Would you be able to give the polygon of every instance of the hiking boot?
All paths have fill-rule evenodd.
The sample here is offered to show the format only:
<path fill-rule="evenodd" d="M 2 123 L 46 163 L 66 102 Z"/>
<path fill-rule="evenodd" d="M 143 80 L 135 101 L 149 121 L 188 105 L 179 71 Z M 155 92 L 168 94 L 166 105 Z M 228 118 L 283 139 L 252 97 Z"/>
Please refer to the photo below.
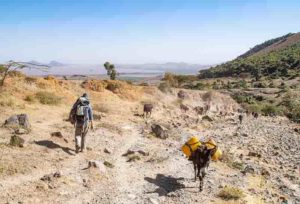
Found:
<path fill-rule="evenodd" d="M 77 145 L 76 146 L 75 153 L 78 154 L 79 152 L 80 147 Z"/>

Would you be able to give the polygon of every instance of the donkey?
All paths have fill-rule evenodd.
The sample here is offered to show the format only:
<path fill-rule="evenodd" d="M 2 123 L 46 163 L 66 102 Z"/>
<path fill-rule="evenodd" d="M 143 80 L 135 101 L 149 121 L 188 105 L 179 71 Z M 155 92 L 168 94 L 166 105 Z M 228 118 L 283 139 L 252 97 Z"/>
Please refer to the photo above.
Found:
<path fill-rule="evenodd" d="M 195 180 L 196 181 L 198 176 L 200 183 L 199 190 L 200 192 L 203 190 L 204 178 L 206 174 L 206 170 L 207 170 L 211 160 L 212 155 L 217 151 L 217 146 L 209 150 L 205 144 L 203 144 L 197 148 L 192 154 L 190 158 L 191 162 L 192 161 L 194 166 Z"/>
<path fill-rule="evenodd" d="M 143 115 L 146 119 L 149 113 L 149 117 L 150 117 L 152 112 L 153 106 L 152 104 L 144 104 L 144 114 Z"/>

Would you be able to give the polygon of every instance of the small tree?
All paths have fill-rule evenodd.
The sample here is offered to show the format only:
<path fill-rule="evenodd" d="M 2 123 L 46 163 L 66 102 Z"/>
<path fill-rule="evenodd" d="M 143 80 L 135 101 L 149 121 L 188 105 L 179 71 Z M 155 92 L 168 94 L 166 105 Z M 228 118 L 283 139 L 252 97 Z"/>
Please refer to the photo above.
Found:
<path fill-rule="evenodd" d="M 16 62 L 12 60 L 5 64 L 1 64 L 0 67 L 0 73 L 1 77 L 0 82 L 0 86 L 3 86 L 7 77 L 9 74 L 14 72 L 18 70 L 21 70 L 27 68 L 31 69 L 35 69 L 43 71 L 46 71 L 49 67 L 45 65 L 39 65 L 31 63 L 20 62 Z"/>
<path fill-rule="evenodd" d="M 114 65 L 109 63 L 110 62 L 106 62 L 105 61 L 104 66 L 107 72 L 107 75 L 111 77 L 110 78 L 111 80 L 115 80 L 116 78 L 117 73 L 115 69 L 115 66 Z"/>

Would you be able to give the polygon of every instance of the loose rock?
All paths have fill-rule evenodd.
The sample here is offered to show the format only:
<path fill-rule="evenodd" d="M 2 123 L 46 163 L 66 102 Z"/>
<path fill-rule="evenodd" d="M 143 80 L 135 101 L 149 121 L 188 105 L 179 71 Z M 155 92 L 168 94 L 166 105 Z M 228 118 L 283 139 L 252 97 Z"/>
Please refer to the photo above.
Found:
<path fill-rule="evenodd" d="M 151 127 L 152 131 L 155 135 L 157 137 L 161 139 L 165 139 L 169 137 L 168 136 L 166 128 L 165 128 L 162 126 L 157 124 L 153 124 Z"/>

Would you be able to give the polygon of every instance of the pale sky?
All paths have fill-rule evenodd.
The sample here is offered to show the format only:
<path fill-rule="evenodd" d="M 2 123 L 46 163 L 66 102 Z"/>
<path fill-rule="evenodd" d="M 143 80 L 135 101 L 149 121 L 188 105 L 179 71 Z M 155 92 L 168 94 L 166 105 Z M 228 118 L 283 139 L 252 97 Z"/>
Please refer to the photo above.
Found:
<path fill-rule="evenodd" d="M 53 60 L 69 63 L 78 63 L 101 64 L 107 60 L 117 64 L 180 62 L 206 64 L 213 64 L 230 60 L 246 51 L 251 47 L 266 40 L 292 32 L 299 32 L 300 26 L 300 1 L 296 0 L 230 0 L 102 0 L 87 0 L 83 1 L 67 0 L 0 0 L 0 62 L 7 61 L 11 59 L 20 61 L 35 60 L 42 62 Z"/>

